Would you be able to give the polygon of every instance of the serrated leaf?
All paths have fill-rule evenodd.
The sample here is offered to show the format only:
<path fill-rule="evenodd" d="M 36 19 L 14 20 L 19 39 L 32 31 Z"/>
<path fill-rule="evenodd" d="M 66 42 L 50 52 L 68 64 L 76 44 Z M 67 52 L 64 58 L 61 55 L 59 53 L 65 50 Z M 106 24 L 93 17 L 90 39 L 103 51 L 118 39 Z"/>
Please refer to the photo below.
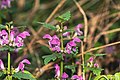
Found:
<path fill-rule="evenodd" d="M 119 73 L 115 73 L 115 80 L 120 80 L 120 71 Z"/>
<path fill-rule="evenodd" d="M 48 55 L 41 57 L 44 58 L 44 63 L 47 64 L 52 60 L 53 61 L 55 61 L 57 58 L 58 57 L 54 54 L 50 55 Z"/>
<path fill-rule="evenodd" d="M 36 80 L 30 72 L 18 72 L 12 75 L 14 78 L 21 79 L 27 79 L 32 80 Z"/>
<path fill-rule="evenodd" d="M 67 12 L 57 17 L 56 16 L 56 20 L 58 20 L 60 22 L 64 22 L 69 20 L 71 16 L 70 11 Z"/>
<path fill-rule="evenodd" d="M 73 73 L 77 72 L 76 71 L 75 67 L 76 69 L 76 66 L 74 65 L 69 65 L 65 66 L 65 68 L 70 69 L 72 72 Z"/>
<path fill-rule="evenodd" d="M 49 28 L 50 29 L 54 30 L 58 29 L 54 26 L 50 24 L 42 22 L 37 22 L 43 25 L 43 27 Z"/>
<path fill-rule="evenodd" d="M 107 55 L 105 54 L 95 54 L 96 57 Z"/>

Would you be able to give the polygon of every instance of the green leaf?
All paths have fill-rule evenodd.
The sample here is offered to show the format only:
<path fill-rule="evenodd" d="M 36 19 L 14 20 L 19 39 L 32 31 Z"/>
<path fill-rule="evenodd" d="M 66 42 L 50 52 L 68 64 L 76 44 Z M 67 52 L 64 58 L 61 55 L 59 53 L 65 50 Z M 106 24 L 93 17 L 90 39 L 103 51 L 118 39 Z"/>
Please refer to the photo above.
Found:
<path fill-rule="evenodd" d="M 25 72 L 18 72 L 12 75 L 14 78 L 21 79 L 27 79 L 32 80 L 36 80 L 34 76 L 29 72 L 27 71 L 23 71 Z"/>
<path fill-rule="evenodd" d="M 87 68 L 94 73 L 96 75 L 100 75 L 102 70 L 104 69 L 98 68 Z"/>
<path fill-rule="evenodd" d="M 2 46 L 0 49 L 0 51 L 5 51 L 9 50 L 10 51 L 14 51 L 14 48 L 9 46 Z"/>
<path fill-rule="evenodd" d="M 74 30 L 70 29 L 66 29 L 68 30 L 64 30 L 63 32 L 74 32 Z"/>
<path fill-rule="evenodd" d="M 37 22 L 43 25 L 43 27 L 49 28 L 50 29 L 54 30 L 58 29 L 54 26 L 50 24 L 42 22 Z"/>
<path fill-rule="evenodd" d="M 120 71 L 119 73 L 115 73 L 115 80 L 120 80 Z"/>
<path fill-rule="evenodd" d="M 98 57 L 106 55 L 107 54 L 95 54 L 96 57 Z"/>
<path fill-rule="evenodd" d="M 69 20 L 71 16 L 70 11 L 67 12 L 57 17 L 56 16 L 56 20 L 58 20 L 60 22 L 64 22 Z"/>
<path fill-rule="evenodd" d="M 108 76 L 102 75 L 98 75 L 100 76 L 97 76 L 93 79 L 96 80 L 110 80 L 106 77 Z"/>
<path fill-rule="evenodd" d="M 76 66 L 74 65 L 69 65 L 65 66 L 65 68 L 70 69 L 72 72 L 73 73 L 77 72 L 76 71 L 75 67 L 76 69 Z"/>
<path fill-rule="evenodd" d="M 0 78 L 4 73 L 5 72 L 0 71 Z"/>
<path fill-rule="evenodd" d="M 0 30 L 6 28 L 6 26 L 1 24 L 0 25 Z"/>
<path fill-rule="evenodd" d="M 44 58 L 44 63 L 46 64 L 50 62 L 51 60 L 54 61 L 57 59 L 57 55 L 55 53 L 53 54 L 44 56 L 41 58 Z"/>
<path fill-rule="evenodd" d="M 107 75 L 107 78 L 111 80 L 115 80 L 115 76 L 111 75 Z"/>

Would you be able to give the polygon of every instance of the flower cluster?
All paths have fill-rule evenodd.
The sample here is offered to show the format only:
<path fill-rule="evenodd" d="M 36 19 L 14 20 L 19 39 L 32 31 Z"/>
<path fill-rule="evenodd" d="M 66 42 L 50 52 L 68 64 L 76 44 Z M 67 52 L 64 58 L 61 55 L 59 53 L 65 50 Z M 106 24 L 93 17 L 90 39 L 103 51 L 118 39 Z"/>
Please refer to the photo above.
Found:
<path fill-rule="evenodd" d="M 29 60 L 25 59 L 24 60 L 20 62 L 18 66 L 15 70 L 15 72 L 19 72 L 21 70 L 23 73 L 24 71 L 24 67 L 25 67 L 24 63 L 29 64 L 31 64 Z M 0 70 L 5 70 L 5 68 L 2 60 L 0 58 Z"/>
<path fill-rule="evenodd" d="M 10 8 L 11 6 L 11 0 L 2 0 L 1 2 L 0 0 L 0 5 L 1 9 L 6 8 Z"/>
<path fill-rule="evenodd" d="M 94 59 L 95 58 L 91 57 L 90 56 L 89 61 L 87 64 L 88 67 L 94 67 L 98 68 L 100 66 L 96 63 L 94 63 Z"/>
<path fill-rule="evenodd" d="M 30 36 L 30 34 L 26 31 L 23 32 L 17 35 L 16 34 L 14 30 L 11 30 L 9 34 L 6 30 L 2 30 L 1 32 L 0 30 L 0 45 L 5 46 L 3 45 L 7 45 L 15 47 L 16 46 L 17 47 L 21 47 L 25 44 L 24 43 L 23 44 L 24 40 L 22 40 L 26 38 L 26 36 Z"/>
<path fill-rule="evenodd" d="M 61 38 L 60 40 L 59 37 L 55 35 L 51 36 L 48 34 L 46 34 L 42 37 L 45 39 L 49 39 L 48 44 L 49 42 L 50 49 L 55 52 L 62 53 L 62 52 L 65 53 L 69 54 L 73 53 L 77 51 L 77 43 L 81 42 L 81 39 L 80 41 L 79 36 L 80 36 L 84 33 L 79 29 L 83 27 L 81 26 L 83 25 L 79 24 L 75 27 L 74 32 L 62 32 L 67 30 L 67 26 L 64 26 L 62 30 L 62 27 L 61 29 L 59 25 L 56 26 L 57 30 L 57 32 L 60 32 L 62 37 Z M 54 68 L 55 66 L 55 76 L 57 79 L 61 79 L 62 77 L 62 80 L 65 80 L 69 77 L 67 73 L 65 72 L 62 73 L 62 75 L 60 75 L 60 68 L 58 64 L 55 64 Z M 70 78 L 73 80 L 83 80 L 82 76 L 74 75 Z M 66 37 L 70 40 L 70 41 L 66 43 L 65 47 L 63 49 L 64 44 L 63 46 L 63 38 Z"/>
<path fill-rule="evenodd" d="M 56 78 L 60 78 L 60 68 L 58 64 L 55 64 L 55 76 Z M 68 74 L 64 72 L 62 75 L 62 80 L 67 79 L 68 78 Z"/>
<path fill-rule="evenodd" d="M 49 34 L 47 34 L 42 38 L 46 38 L 49 39 L 48 43 L 49 41 L 49 45 L 53 52 L 54 51 L 60 52 L 60 40 L 55 34 L 52 38 Z"/>
<path fill-rule="evenodd" d="M 55 76 L 56 78 L 60 78 L 60 68 L 58 64 L 55 64 Z M 83 77 L 82 76 L 74 75 L 70 78 L 73 80 L 83 80 Z M 65 71 L 62 75 L 62 80 L 65 80 L 69 77 L 67 73 Z"/>
<path fill-rule="evenodd" d="M 80 42 L 81 40 L 77 37 L 83 34 L 82 30 L 81 32 L 80 29 L 81 27 L 82 29 L 82 25 L 80 24 L 79 24 L 75 27 L 75 32 L 72 38 L 71 37 L 71 41 L 69 41 L 66 45 L 64 52 L 69 54 L 76 51 L 76 44 L 77 46 L 76 42 Z M 61 45 L 60 40 L 55 34 L 52 38 L 49 34 L 45 34 L 43 37 L 45 40 L 46 38 L 50 40 L 48 42 L 51 49 L 53 51 L 59 52 L 63 50 L 60 49 L 60 43 Z M 70 37 L 70 32 L 66 32 L 62 34 L 64 35 L 62 36 Z M 66 27 L 65 25 L 64 30 L 67 30 L 67 26 Z"/>

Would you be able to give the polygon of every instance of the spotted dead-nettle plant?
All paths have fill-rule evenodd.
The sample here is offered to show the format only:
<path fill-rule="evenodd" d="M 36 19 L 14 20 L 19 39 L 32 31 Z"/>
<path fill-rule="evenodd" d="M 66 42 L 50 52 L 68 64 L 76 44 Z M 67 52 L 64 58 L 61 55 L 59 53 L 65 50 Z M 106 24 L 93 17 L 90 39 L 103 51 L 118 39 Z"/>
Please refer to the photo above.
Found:
<path fill-rule="evenodd" d="M 8 60 L 8 65 L 7 65 L 8 67 L 6 68 L 2 60 L 0 58 L 0 73 L 3 75 L 0 75 L 0 77 L 6 75 L 5 80 L 10 80 L 15 79 L 19 78 L 17 79 L 23 79 L 21 78 L 26 79 L 31 79 L 35 80 L 35 79 L 30 72 L 27 71 L 23 68 L 25 68 L 25 64 L 31 64 L 29 60 L 28 59 L 24 59 L 17 65 L 19 66 L 15 68 L 11 67 L 11 63 L 10 65 L 11 59 L 11 55 L 13 51 L 19 51 L 20 48 L 21 50 L 24 45 L 24 40 L 27 36 L 31 36 L 30 35 L 28 31 L 24 31 L 20 33 L 18 31 L 17 27 L 13 27 L 12 22 L 9 23 L 5 24 L 7 25 L 3 25 L 1 23 L 1 27 L 2 26 L 0 32 L 0 46 L 2 46 L 1 49 L 3 51 L 7 51 L 8 53 L 8 58 L 7 56 Z"/>

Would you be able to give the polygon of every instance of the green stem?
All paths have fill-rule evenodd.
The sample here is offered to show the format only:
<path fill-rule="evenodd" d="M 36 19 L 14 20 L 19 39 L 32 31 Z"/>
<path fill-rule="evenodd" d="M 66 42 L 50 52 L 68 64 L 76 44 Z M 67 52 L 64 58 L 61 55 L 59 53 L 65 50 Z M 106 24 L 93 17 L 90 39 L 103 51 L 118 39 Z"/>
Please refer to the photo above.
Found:
<path fill-rule="evenodd" d="M 89 80 L 91 80 L 92 74 L 93 73 L 90 73 Z"/>
<path fill-rule="evenodd" d="M 63 71 L 63 56 L 60 64 L 60 79 L 62 77 Z M 64 47 L 63 44 L 63 40 L 62 31 L 61 33 L 61 40 L 60 38 L 61 42 L 61 49 L 63 52 Z M 63 27 L 63 23 L 61 23 L 61 30 Z M 62 54 L 63 54 L 63 53 L 62 52 Z"/>
<path fill-rule="evenodd" d="M 60 75 L 62 78 L 63 70 L 63 61 L 61 61 L 60 66 Z"/>
<path fill-rule="evenodd" d="M 8 52 L 8 74 L 10 74 L 10 52 Z"/>
<path fill-rule="evenodd" d="M 83 51 L 84 53 L 83 42 L 81 42 L 81 46 L 82 54 L 82 58 L 83 70 L 83 79 L 85 80 L 85 67 L 84 56 Z"/>

